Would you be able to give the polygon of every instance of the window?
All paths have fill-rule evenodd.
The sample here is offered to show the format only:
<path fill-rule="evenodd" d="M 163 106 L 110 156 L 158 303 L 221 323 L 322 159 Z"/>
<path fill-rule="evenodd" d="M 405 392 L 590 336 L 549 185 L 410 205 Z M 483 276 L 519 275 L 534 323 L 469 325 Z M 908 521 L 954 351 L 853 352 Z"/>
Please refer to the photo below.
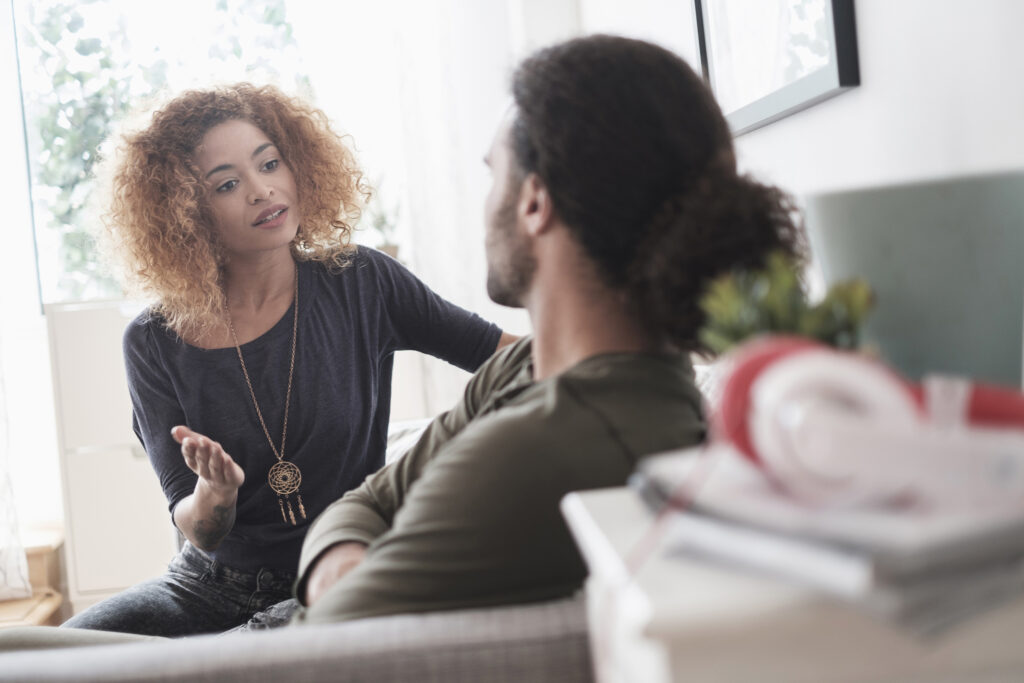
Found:
<path fill-rule="evenodd" d="M 14 5 L 27 132 L 41 293 L 44 303 L 118 296 L 118 285 L 97 256 L 91 230 L 99 219 L 97 186 L 92 171 L 105 142 L 130 109 L 187 88 L 247 80 L 277 83 L 289 93 L 309 94 L 309 84 L 285 9 L 285 0 L 177 0 L 173 3 L 119 2 L 115 0 L 15 0 Z"/>

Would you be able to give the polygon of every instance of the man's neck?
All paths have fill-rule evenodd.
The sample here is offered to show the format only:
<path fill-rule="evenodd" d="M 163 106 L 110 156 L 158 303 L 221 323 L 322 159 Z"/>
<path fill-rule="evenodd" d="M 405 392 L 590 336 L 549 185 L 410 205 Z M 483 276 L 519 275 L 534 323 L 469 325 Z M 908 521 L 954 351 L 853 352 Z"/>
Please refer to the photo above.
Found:
<path fill-rule="evenodd" d="M 599 282 L 589 261 L 577 261 L 569 268 L 564 258 L 551 268 L 540 263 L 525 304 L 530 316 L 534 335 L 532 347 L 534 378 L 538 380 L 559 374 L 589 357 L 613 352 L 651 352 L 663 350 L 662 346 L 646 332 L 631 312 L 625 299 L 621 294 Z"/>
<path fill-rule="evenodd" d="M 541 380 L 561 373 L 588 358 L 602 354 L 628 352 L 640 353 L 657 351 L 662 349 L 637 330 L 626 330 L 627 320 L 610 318 L 605 321 L 586 321 L 566 319 L 550 318 L 551 325 L 535 321 L 532 348 L 534 379 Z"/>

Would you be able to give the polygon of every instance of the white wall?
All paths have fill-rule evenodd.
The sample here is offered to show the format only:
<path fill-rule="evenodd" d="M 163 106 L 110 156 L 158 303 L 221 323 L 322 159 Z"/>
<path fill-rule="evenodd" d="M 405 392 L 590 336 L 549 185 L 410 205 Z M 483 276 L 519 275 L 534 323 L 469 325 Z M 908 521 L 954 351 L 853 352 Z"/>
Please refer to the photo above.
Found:
<path fill-rule="evenodd" d="M 801 197 L 817 192 L 841 190 L 1024 167 L 1024 137 L 1019 130 L 1024 117 L 1024 89 L 1019 86 L 1024 67 L 1020 30 L 1024 23 L 1024 3 L 1019 0 L 854 0 L 861 85 L 822 103 L 735 139 L 741 169 Z M 651 40 L 672 49 L 700 70 L 692 0 L 636 0 L 628 5 L 612 0 L 579 0 L 582 33 L 607 32 Z M 813 269 L 809 275 L 812 296 L 820 293 L 824 285 L 821 273 Z"/>
<path fill-rule="evenodd" d="M 514 60 L 511 66 L 536 49 L 577 35 L 581 24 L 580 6 L 577 0 L 504 0 L 507 6 L 507 16 L 513 56 Z"/>
<path fill-rule="evenodd" d="M 1024 2 L 1017 0 L 854 0 L 862 86 L 736 139 L 742 167 L 799 195 L 810 192 L 844 189 L 971 173 L 1024 167 L 1024 137 L 1019 130 L 1024 117 L 1024 88 L 1020 87 L 1024 64 L 1020 32 L 1024 24 Z M 655 40 L 676 51 L 697 66 L 692 2 L 637 0 L 626 5 L 612 0 L 580 0 L 583 32 L 605 31 Z"/>
<path fill-rule="evenodd" d="M 737 139 L 742 164 L 797 193 L 868 186 L 978 172 L 1014 169 L 1024 167 L 1024 89 L 1020 84 L 1024 69 L 1020 30 L 1024 25 L 1024 3 L 1017 0 L 858 0 L 855 5 L 861 86 L 828 101 Z"/>
<path fill-rule="evenodd" d="M 580 28 L 583 33 L 607 33 L 632 37 L 653 42 L 674 51 L 685 59 L 695 70 L 700 71 L 700 62 L 697 44 L 695 17 L 692 0 L 633 0 L 627 4 L 620 0 L 579 0 Z"/>

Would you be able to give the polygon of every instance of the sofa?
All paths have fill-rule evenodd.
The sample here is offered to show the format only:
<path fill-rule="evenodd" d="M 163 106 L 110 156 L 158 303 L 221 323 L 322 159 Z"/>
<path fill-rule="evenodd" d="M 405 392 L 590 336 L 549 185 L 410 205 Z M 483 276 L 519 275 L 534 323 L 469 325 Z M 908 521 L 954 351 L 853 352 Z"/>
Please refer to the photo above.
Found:
<path fill-rule="evenodd" d="M 120 681 L 249 683 L 330 681 L 342 683 L 585 683 L 593 680 L 587 632 L 584 597 L 580 596 L 538 604 L 370 618 L 328 625 L 284 627 L 276 630 L 191 637 L 173 640 L 102 645 L 54 650 L 30 650 L 0 654 L 0 681 Z"/>
<path fill-rule="evenodd" d="M 294 626 L 273 630 L 126 643 L 113 638 L 109 644 L 53 649 L 34 643 L 35 649 L 0 654 L 0 681 L 203 681 L 231 683 L 285 682 L 402 683 L 585 683 L 593 680 L 583 592 L 574 597 L 542 603 L 456 611 L 376 617 L 328 625 Z M 401 457 L 415 442 L 430 420 L 398 421 L 389 427 L 387 463 Z"/>

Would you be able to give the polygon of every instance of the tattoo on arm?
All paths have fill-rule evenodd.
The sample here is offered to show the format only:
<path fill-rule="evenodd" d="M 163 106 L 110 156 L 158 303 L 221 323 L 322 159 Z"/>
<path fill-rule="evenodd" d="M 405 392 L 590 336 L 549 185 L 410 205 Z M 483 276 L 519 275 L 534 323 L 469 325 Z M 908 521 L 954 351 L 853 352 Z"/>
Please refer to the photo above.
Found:
<path fill-rule="evenodd" d="M 236 510 L 234 505 L 230 506 L 215 505 L 210 519 L 199 519 L 194 522 L 192 530 L 196 540 L 203 549 L 210 549 L 216 547 L 232 528 L 235 521 Z"/>

